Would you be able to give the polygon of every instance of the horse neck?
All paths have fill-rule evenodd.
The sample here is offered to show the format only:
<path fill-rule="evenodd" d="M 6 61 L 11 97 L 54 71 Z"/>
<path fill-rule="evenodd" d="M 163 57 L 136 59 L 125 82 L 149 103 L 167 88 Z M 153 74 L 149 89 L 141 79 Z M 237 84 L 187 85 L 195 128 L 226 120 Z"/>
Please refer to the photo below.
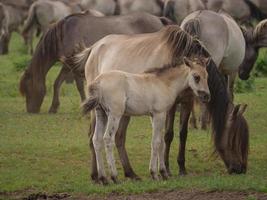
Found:
<path fill-rule="evenodd" d="M 176 96 L 182 91 L 188 87 L 188 76 L 190 69 L 187 67 L 183 65 L 179 65 L 181 66 L 173 67 L 168 69 L 158 76 L 159 80 L 161 80 Z"/>

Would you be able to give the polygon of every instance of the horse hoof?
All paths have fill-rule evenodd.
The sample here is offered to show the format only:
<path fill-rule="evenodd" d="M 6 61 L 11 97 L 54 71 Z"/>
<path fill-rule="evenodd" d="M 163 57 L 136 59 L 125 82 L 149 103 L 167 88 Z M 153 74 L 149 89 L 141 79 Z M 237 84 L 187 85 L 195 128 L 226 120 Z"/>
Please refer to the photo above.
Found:
<path fill-rule="evenodd" d="M 118 184 L 120 183 L 117 177 L 118 176 L 111 176 L 111 181 L 112 179 L 113 183 Z"/>
<path fill-rule="evenodd" d="M 50 107 L 49 112 L 50 114 L 54 114 L 57 113 L 57 109 L 51 108 Z"/>
<path fill-rule="evenodd" d="M 156 181 L 160 180 L 159 179 L 158 175 L 154 172 L 150 172 L 151 176 L 152 179 Z"/>
<path fill-rule="evenodd" d="M 167 173 L 168 177 L 172 177 L 172 174 L 170 170 L 167 170 Z"/>
<path fill-rule="evenodd" d="M 160 173 L 163 180 L 167 180 L 169 178 L 168 175 L 167 171 L 165 170 L 160 170 Z"/>
<path fill-rule="evenodd" d="M 109 183 L 108 179 L 105 177 L 103 176 L 99 178 L 100 183 L 102 183 L 104 185 L 108 185 Z"/>
<path fill-rule="evenodd" d="M 125 173 L 125 177 L 135 181 L 141 181 L 142 180 L 137 174 L 133 173 Z"/>
<path fill-rule="evenodd" d="M 182 170 L 179 172 L 179 176 L 186 176 L 187 174 L 186 170 Z"/>

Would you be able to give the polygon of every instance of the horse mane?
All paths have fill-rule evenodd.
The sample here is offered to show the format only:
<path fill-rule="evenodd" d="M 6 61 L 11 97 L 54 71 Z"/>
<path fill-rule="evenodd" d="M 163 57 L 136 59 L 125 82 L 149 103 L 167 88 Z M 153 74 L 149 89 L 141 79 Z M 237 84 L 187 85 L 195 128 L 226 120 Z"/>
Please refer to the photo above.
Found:
<path fill-rule="evenodd" d="M 152 68 L 148 70 L 147 70 L 143 73 L 150 74 L 156 74 L 154 75 L 159 76 L 164 73 L 168 71 L 169 69 L 178 67 L 181 66 L 173 63 L 171 64 L 167 64 L 160 68 Z"/>
<path fill-rule="evenodd" d="M 163 28 L 162 27 L 161 33 L 162 31 L 162 37 L 163 41 L 165 40 L 167 45 L 169 48 L 171 53 L 172 59 L 171 63 L 177 63 L 181 62 L 182 58 L 190 52 L 192 46 L 193 40 L 193 39 L 189 34 L 182 30 L 179 26 L 175 25 L 170 25 Z"/>
<path fill-rule="evenodd" d="M 223 75 L 219 72 L 215 62 L 211 59 L 206 68 L 208 73 L 208 83 L 211 95 L 211 99 L 208 105 L 208 109 L 211 115 L 212 119 L 212 127 L 213 131 L 212 132 L 214 136 L 214 142 L 216 150 L 219 150 L 219 146 L 224 130 L 225 130 L 226 118 L 228 107 L 230 101 L 228 95 L 226 83 Z M 198 39 L 200 36 L 200 30 L 201 32 L 200 26 L 199 19 L 197 18 L 188 21 L 184 26 L 184 30 L 193 36 L 192 42 L 191 47 L 192 45 L 191 51 L 189 51 L 189 55 L 195 55 L 199 56 L 201 55 L 205 57 L 210 57 L 210 54 L 204 45 Z"/>
<path fill-rule="evenodd" d="M 258 41 L 264 38 L 266 38 L 266 32 L 263 31 L 263 29 L 267 29 L 267 19 L 266 19 L 262 21 L 256 26 L 254 31 L 253 32 L 253 37 L 255 41 Z"/>
<path fill-rule="evenodd" d="M 24 96 L 26 93 L 26 81 L 31 75 L 37 83 L 33 83 L 33 85 L 36 85 L 40 80 L 44 80 L 47 72 L 54 63 L 56 62 L 59 50 L 60 50 L 59 43 L 63 38 L 63 35 L 62 30 L 65 20 L 63 19 L 51 26 L 49 30 L 45 33 L 43 35 L 40 39 L 29 65 L 28 66 L 20 80 L 20 87 L 19 85 L 20 93 Z"/>

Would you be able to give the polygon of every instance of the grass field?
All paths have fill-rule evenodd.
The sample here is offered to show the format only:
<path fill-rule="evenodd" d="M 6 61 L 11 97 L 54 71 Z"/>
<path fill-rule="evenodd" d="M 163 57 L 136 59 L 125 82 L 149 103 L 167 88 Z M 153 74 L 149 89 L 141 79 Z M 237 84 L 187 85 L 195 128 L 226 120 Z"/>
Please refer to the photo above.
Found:
<path fill-rule="evenodd" d="M 210 132 L 190 129 L 186 154 L 186 164 L 188 171 L 188 175 L 184 177 L 179 177 L 176 159 L 178 144 L 177 139 L 178 121 L 176 119 L 176 134 L 171 151 L 171 168 L 174 175 L 170 180 L 154 182 L 150 179 L 148 169 L 150 153 L 150 147 L 151 131 L 149 118 L 141 117 L 133 119 L 128 130 L 127 147 L 131 162 L 137 174 L 144 180 L 140 182 L 134 182 L 124 179 L 121 164 L 117 161 L 121 184 L 112 184 L 106 187 L 93 184 L 89 178 L 89 167 L 90 155 L 88 150 L 87 131 L 89 124 L 89 120 L 81 116 L 79 105 L 79 97 L 74 85 L 64 85 L 61 94 L 61 106 L 58 114 L 52 115 L 47 113 L 50 105 L 53 81 L 60 68 L 56 67 L 50 70 L 47 82 L 47 95 L 40 114 L 34 115 L 25 113 L 25 103 L 18 91 L 18 84 L 21 73 L 16 66 L 19 61 L 28 58 L 24 55 L 22 42 L 19 36 L 15 35 L 12 40 L 9 56 L 0 56 L 0 193 L 13 192 L 46 192 L 50 193 L 65 192 L 73 194 L 106 194 L 111 192 L 122 193 L 140 193 L 161 190 L 184 189 L 195 189 L 200 190 L 253 191 L 267 193 L 267 78 L 256 78 L 255 83 L 255 92 L 236 94 L 235 101 L 239 103 L 247 103 L 249 106 L 245 115 L 249 123 L 251 136 L 250 137 L 249 167 L 246 175 L 228 175 L 220 158 L 211 156 L 213 149 Z"/>

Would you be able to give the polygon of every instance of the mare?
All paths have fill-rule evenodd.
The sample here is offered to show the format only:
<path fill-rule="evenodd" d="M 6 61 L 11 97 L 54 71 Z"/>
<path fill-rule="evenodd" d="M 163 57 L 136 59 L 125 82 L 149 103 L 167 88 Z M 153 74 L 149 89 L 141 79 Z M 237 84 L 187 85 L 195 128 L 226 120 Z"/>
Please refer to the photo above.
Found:
<path fill-rule="evenodd" d="M 140 74 L 152 68 L 161 68 L 165 65 L 181 62 L 184 56 L 191 57 L 210 57 L 210 55 L 201 42 L 184 31 L 177 26 L 172 25 L 163 28 L 159 31 L 154 33 L 131 35 L 110 35 L 100 40 L 91 47 L 86 49 L 75 57 L 65 58 L 65 62 L 72 67 L 74 63 L 79 63 L 76 68 L 86 69 L 85 70 L 87 84 L 91 82 L 100 74 L 113 70 L 119 70 L 131 73 Z M 207 66 L 208 78 L 208 82 L 211 98 L 208 106 L 212 121 L 214 144 L 216 150 L 224 162 L 229 173 L 245 173 L 247 168 L 248 144 L 249 135 L 248 126 L 243 114 L 245 110 L 245 106 L 234 106 L 231 102 L 228 96 L 227 88 L 224 77 L 219 71 L 215 63 L 211 60 Z M 177 98 L 177 103 L 181 103 L 180 122 L 180 140 L 179 153 L 177 159 L 180 169 L 180 174 L 186 174 L 185 163 L 185 150 L 188 128 L 188 122 L 193 103 L 194 96 L 192 90 L 185 90 L 184 93 Z M 139 178 L 132 169 L 125 147 L 126 131 L 130 118 L 129 116 L 123 116 L 120 121 L 119 129 L 116 135 L 115 141 L 124 170 L 125 176 L 134 179 Z M 166 143 L 165 164 L 168 171 L 170 174 L 168 158 L 170 149 L 170 145 L 174 135 L 173 126 L 176 108 L 175 103 L 167 114 L 165 142 Z M 96 162 L 95 151 L 92 140 L 95 124 L 95 117 L 92 111 L 91 124 L 90 144 L 92 156 L 92 165 L 91 178 L 96 181 L 99 180 Z"/>
<path fill-rule="evenodd" d="M 21 78 L 20 85 L 20 93 L 26 97 L 26 106 L 27 112 L 34 113 L 38 113 L 40 109 L 46 91 L 45 80 L 47 73 L 56 61 L 59 61 L 61 57 L 72 55 L 77 47 L 77 44 L 83 44 L 86 46 L 90 46 L 100 39 L 109 34 L 115 33 L 118 34 L 128 34 L 154 32 L 158 30 L 164 26 L 162 19 L 152 15 L 144 13 L 138 13 L 121 16 L 99 17 L 90 16 L 90 13 L 86 12 L 84 13 L 74 14 L 61 20 L 51 27 L 43 36 L 40 40 L 33 55 L 32 59 Z M 59 106 L 59 95 L 60 87 L 68 73 L 73 70 L 73 67 L 64 65 L 61 70 L 54 84 L 54 92 L 52 104 L 49 110 L 50 113 L 56 113 Z M 83 78 L 78 71 L 75 76 L 76 84 L 82 100 L 85 99 L 83 84 Z"/>
<path fill-rule="evenodd" d="M 115 138 L 119 125 L 120 120 L 122 116 L 138 116 L 147 115 L 151 116 L 153 131 L 151 145 L 151 157 L 149 169 L 152 179 L 157 180 L 159 179 L 157 172 L 158 168 L 161 175 L 164 180 L 168 178 L 168 174 L 166 168 L 164 160 L 165 145 L 164 138 L 164 130 L 166 118 L 166 114 L 175 102 L 176 98 L 185 90 L 189 88 L 204 102 L 208 102 L 210 98 L 210 94 L 207 82 L 208 76 L 205 67 L 208 60 L 202 61 L 201 59 L 192 61 L 184 57 L 184 63 L 180 64 L 168 65 L 162 68 L 157 68 L 149 71 L 143 74 L 133 74 L 115 70 L 100 74 L 94 81 L 88 83 L 89 96 L 83 106 L 86 114 L 96 107 L 96 126 L 93 138 L 93 143 L 96 155 L 97 165 L 99 178 L 104 184 L 108 183 L 104 168 L 103 159 L 101 153 L 105 146 L 107 160 L 111 173 L 111 178 L 116 184 L 118 174 L 113 153 L 113 149 L 115 142 Z"/>

